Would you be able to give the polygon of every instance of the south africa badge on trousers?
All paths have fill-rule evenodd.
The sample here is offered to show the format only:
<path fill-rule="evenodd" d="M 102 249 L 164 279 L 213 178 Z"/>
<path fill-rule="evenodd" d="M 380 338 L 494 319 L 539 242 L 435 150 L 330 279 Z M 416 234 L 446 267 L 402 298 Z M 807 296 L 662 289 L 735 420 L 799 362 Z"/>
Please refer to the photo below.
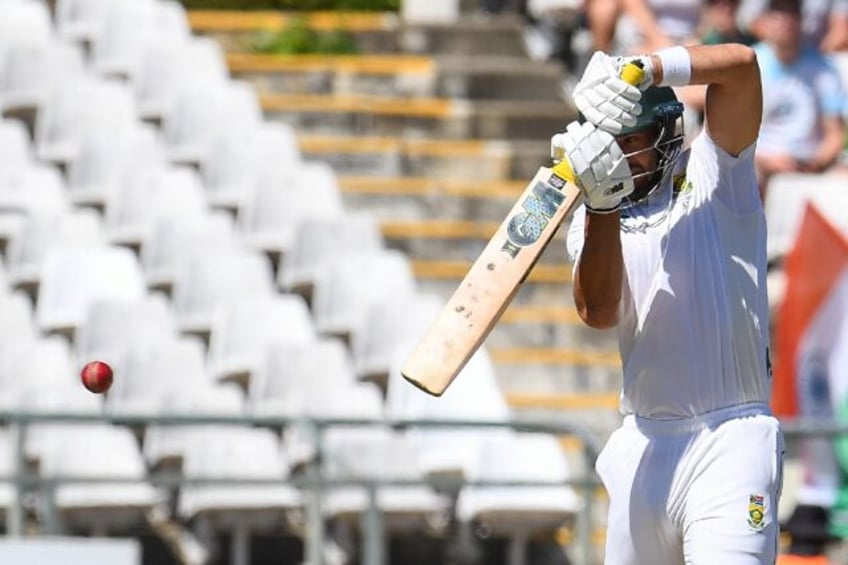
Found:
<path fill-rule="evenodd" d="M 761 530 L 765 527 L 764 514 L 764 496 L 760 495 L 752 494 L 749 496 L 748 513 L 748 517 L 747 522 L 750 527 L 755 530 Z"/>

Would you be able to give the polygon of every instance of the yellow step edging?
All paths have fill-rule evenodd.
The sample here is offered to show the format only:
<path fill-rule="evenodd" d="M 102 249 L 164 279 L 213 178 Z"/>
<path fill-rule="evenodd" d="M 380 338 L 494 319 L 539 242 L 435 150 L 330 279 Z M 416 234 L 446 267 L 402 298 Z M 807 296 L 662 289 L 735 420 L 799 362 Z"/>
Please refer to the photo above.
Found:
<path fill-rule="evenodd" d="M 555 365 L 581 365 L 611 368 L 620 368 L 620 358 L 618 352 L 606 352 L 588 353 L 583 351 L 569 350 L 558 348 L 496 348 L 491 351 L 491 356 L 494 361 L 501 364 L 523 365 L 528 364 Z"/>
<path fill-rule="evenodd" d="M 499 226 L 499 222 L 487 222 L 456 220 L 386 220 L 381 222 L 380 228 L 385 238 L 422 238 L 431 239 L 446 238 L 469 239 L 488 239 L 495 233 Z"/>
<path fill-rule="evenodd" d="M 412 266 L 415 277 L 426 279 L 439 279 L 460 281 L 469 270 L 472 262 L 462 261 L 412 260 Z M 564 284 L 572 282 L 570 265 L 557 265 L 537 264 L 530 272 L 526 282 L 535 283 L 560 283 Z"/>
<path fill-rule="evenodd" d="M 557 393 L 534 393 L 506 392 L 506 399 L 509 406 L 513 408 L 526 409 L 571 410 L 584 410 L 603 409 L 618 410 L 620 397 L 618 392 L 612 393 L 585 393 L 579 394 Z M 579 441 L 576 437 L 572 439 Z"/>
<path fill-rule="evenodd" d="M 435 98 L 402 98 L 376 97 L 357 95 L 321 95 L 299 94 L 262 94 L 259 99 L 262 110 L 266 112 L 312 112 L 335 113 L 366 113 L 375 115 L 443 119 L 461 115 L 466 105 L 449 99 Z"/>
<path fill-rule="evenodd" d="M 188 19 L 191 29 L 196 32 L 244 32 L 266 30 L 271 31 L 281 29 L 300 17 L 310 29 L 327 31 L 338 29 L 363 32 L 374 31 L 391 31 L 398 27 L 399 19 L 396 14 L 388 12 L 349 12 L 327 11 L 305 12 L 253 11 L 209 10 L 189 10 Z"/>
<path fill-rule="evenodd" d="M 351 193 L 390 195 L 408 195 L 412 196 L 429 195 L 445 195 L 461 197 L 482 198 L 502 198 L 517 199 L 526 187 L 526 181 L 521 180 L 491 181 L 457 180 L 447 179 L 435 179 L 424 177 L 377 177 L 346 175 L 339 178 L 340 189 L 344 192 Z"/>
<path fill-rule="evenodd" d="M 396 137 L 346 136 L 307 134 L 300 134 L 298 140 L 300 150 L 307 153 L 324 154 L 342 153 L 347 154 L 391 153 L 400 153 L 412 156 L 437 157 L 503 157 L 509 154 L 508 148 L 503 142 L 482 140 L 426 139 L 405 139 Z"/>
<path fill-rule="evenodd" d="M 414 55 L 322 55 L 312 54 L 298 55 L 276 54 L 230 53 L 226 57 L 229 70 L 234 73 L 245 72 L 344 72 L 362 74 L 391 75 L 406 74 L 433 74 L 436 69 L 436 64 L 431 57 Z"/>

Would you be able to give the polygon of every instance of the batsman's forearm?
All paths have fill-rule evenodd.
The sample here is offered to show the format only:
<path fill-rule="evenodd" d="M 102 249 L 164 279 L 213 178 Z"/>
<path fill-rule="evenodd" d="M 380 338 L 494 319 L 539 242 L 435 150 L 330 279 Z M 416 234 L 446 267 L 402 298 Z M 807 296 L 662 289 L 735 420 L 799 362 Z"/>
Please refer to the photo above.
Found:
<path fill-rule="evenodd" d="M 619 228 L 620 216 L 616 213 L 601 215 L 587 213 L 586 221 L 585 242 L 576 270 L 574 284 L 574 299 L 580 317 L 589 326 L 598 329 L 609 329 L 617 324 L 622 289 L 623 273 L 623 262 Z"/>
<path fill-rule="evenodd" d="M 691 59 L 691 73 L 690 84 L 699 85 L 723 84 L 727 85 L 759 79 L 755 54 L 751 48 L 742 44 L 727 44 L 690 46 L 686 48 Z M 663 80 L 662 63 L 658 55 L 652 55 L 651 59 L 654 70 L 654 83 L 658 84 Z"/>

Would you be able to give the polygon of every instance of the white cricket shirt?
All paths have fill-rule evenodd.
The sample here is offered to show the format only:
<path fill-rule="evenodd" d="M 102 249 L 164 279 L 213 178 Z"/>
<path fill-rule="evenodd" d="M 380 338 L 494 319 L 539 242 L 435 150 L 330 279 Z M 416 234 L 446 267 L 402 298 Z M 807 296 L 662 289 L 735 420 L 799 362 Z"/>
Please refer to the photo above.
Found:
<path fill-rule="evenodd" d="M 748 147 L 736 158 L 716 146 L 704 129 L 693 141 L 691 149 L 679 157 L 673 177 L 645 201 L 622 213 L 621 234 L 625 273 L 618 332 L 623 371 L 621 411 L 651 418 L 688 417 L 743 403 L 769 401 L 771 383 L 767 358 L 768 330 L 768 310 L 766 290 L 766 221 L 758 194 L 753 158 L 755 145 Z M 568 235 L 568 252 L 576 266 L 584 242 L 585 208 L 576 210 Z"/>

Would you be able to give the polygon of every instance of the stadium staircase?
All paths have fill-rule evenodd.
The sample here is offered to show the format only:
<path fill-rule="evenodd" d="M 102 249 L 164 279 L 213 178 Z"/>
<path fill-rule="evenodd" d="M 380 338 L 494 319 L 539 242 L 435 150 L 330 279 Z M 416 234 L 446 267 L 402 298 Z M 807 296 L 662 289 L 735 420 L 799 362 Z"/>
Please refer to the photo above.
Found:
<path fill-rule="evenodd" d="M 469 12 L 450 23 L 415 23 L 389 13 L 313 13 L 305 16 L 306 25 L 318 30 L 343 29 L 354 35 L 359 54 L 336 56 L 251 54 L 247 45 L 261 33 L 282 29 L 293 17 L 282 13 L 192 11 L 189 16 L 194 33 L 217 39 L 226 50 L 230 74 L 256 86 L 266 118 L 294 125 L 304 157 L 329 162 L 338 174 L 346 208 L 376 213 L 387 245 L 409 255 L 420 288 L 448 297 L 538 167 L 549 162 L 549 139 L 575 115 L 575 109 L 560 96 L 560 86 L 567 72 L 559 62 L 532 60 L 526 53 L 522 39 L 524 21 L 516 15 L 485 15 Z M 564 229 L 560 230 L 486 343 L 511 407 L 521 414 L 571 420 L 590 427 L 601 438 L 618 422 L 617 405 L 620 371 L 614 333 L 591 330 L 580 323 L 571 300 L 571 268 L 566 259 Z"/>

